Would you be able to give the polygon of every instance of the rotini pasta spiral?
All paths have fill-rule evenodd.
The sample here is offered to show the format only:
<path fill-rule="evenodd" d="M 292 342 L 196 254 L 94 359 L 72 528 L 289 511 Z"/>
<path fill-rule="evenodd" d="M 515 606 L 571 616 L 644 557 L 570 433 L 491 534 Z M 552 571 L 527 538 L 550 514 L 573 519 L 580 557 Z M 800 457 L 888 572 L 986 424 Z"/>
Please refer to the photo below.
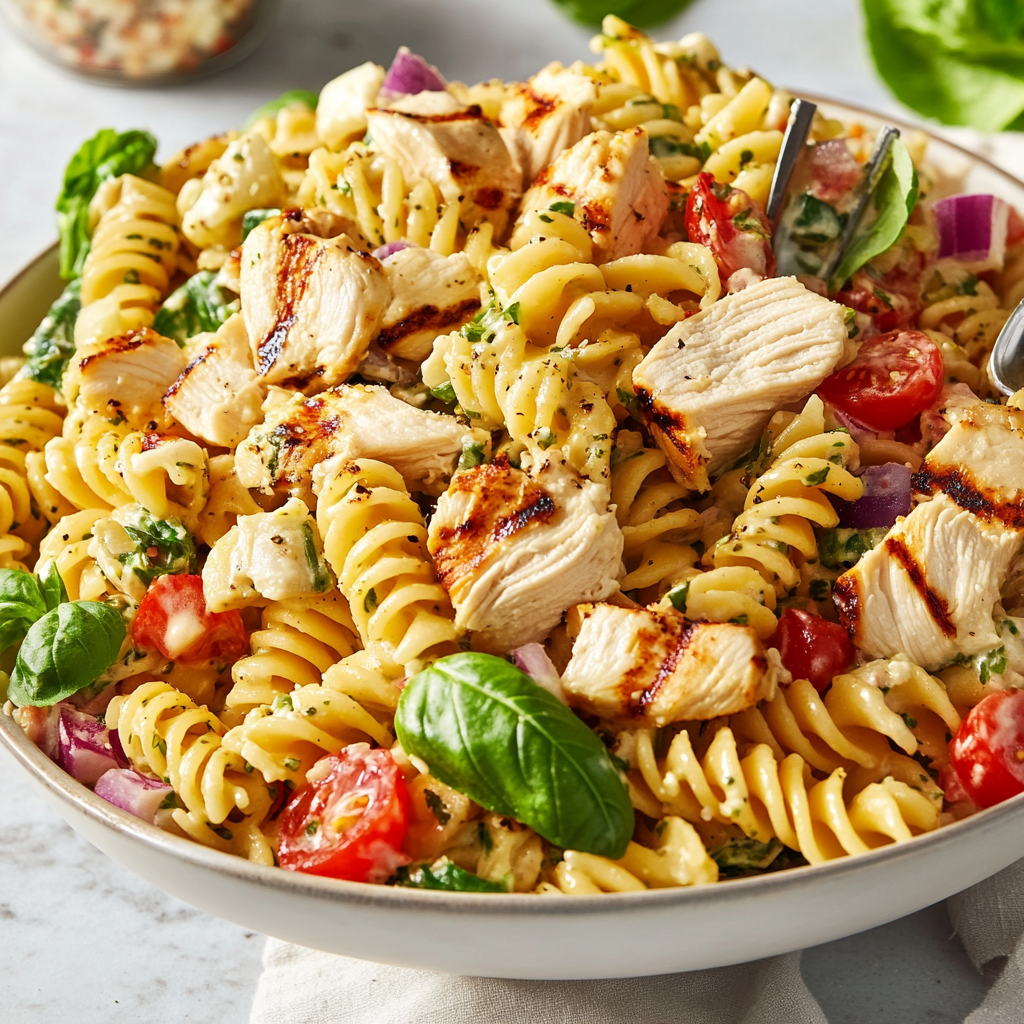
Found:
<path fill-rule="evenodd" d="M 232 668 L 233 685 L 226 696 L 221 717 L 229 725 L 238 724 L 249 710 L 273 703 L 278 696 L 298 687 L 319 683 L 324 673 L 333 665 L 352 654 L 358 646 L 354 625 L 346 603 L 335 590 L 327 594 L 306 598 L 293 598 L 274 602 L 261 611 L 261 628 L 250 635 L 251 654 L 237 661 Z"/>
<path fill-rule="evenodd" d="M 715 734 L 702 761 L 696 757 L 689 732 L 681 731 L 674 737 L 662 765 L 657 762 L 650 732 L 644 729 L 637 734 L 636 751 L 641 778 L 667 813 L 692 821 L 712 820 L 738 826 L 746 836 L 764 843 L 775 837 L 814 864 L 908 839 L 938 826 L 939 804 L 903 782 L 888 777 L 877 783 L 869 783 L 850 800 L 843 796 L 847 771 L 839 766 L 824 780 L 815 782 L 804 759 L 794 752 L 779 762 L 768 744 L 756 744 L 742 760 L 731 728 L 722 727 Z"/>
<path fill-rule="evenodd" d="M 863 484 L 846 469 L 857 461 L 858 447 L 849 435 L 842 431 L 824 432 L 823 403 L 813 395 L 803 409 L 775 439 L 769 451 L 770 465 L 749 490 L 742 513 L 734 521 L 731 533 L 716 544 L 711 555 L 714 566 L 749 566 L 761 572 L 767 582 L 775 583 L 781 595 L 794 590 L 801 580 L 797 557 L 808 563 L 817 559 L 817 546 L 812 526 L 835 527 L 839 520 L 825 494 L 832 494 L 851 502 L 863 494 Z"/>
<path fill-rule="evenodd" d="M 198 537 L 211 548 L 236 524 L 238 516 L 258 514 L 262 510 L 238 479 L 235 468 L 233 454 L 215 455 L 208 462 L 209 480 L 209 496 L 199 516 Z"/>
<path fill-rule="evenodd" d="M 130 175 L 124 175 L 117 180 L 118 200 L 101 215 L 94 231 L 82 274 L 82 308 L 75 326 L 75 339 L 77 347 L 106 340 L 151 325 L 157 306 L 167 294 L 176 269 L 179 243 L 178 218 L 174 195 L 163 187 Z"/>
<path fill-rule="evenodd" d="M 59 519 L 40 543 L 37 569 L 41 572 L 50 561 L 55 563 L 71 600 L 100 600 L 113 593 L 114 589 L 88 551 L 95 523 L 109 515 L 109 509 L 90 508 L 74 512 Z"/>
<path fill-rule="evenodd" d="M 337 576 L 339 588 L 349 602 L 353 619 L 365 646 L 400 665 L 410 666 L 452 651 L 456 634 L 453 611 L 446 592 L 437 580 L 426 547 L 426 531 L 421 513 L 410 497 L 400 474 L 385 463 L 364 459 L 357 462 L 321 464 L 314 473 L 314 486 L 318 499 L 317 517 L 323 539 L 326 559 Z"/>
<path fill-rule="evenodd" d="M 187 835 L 205 845 L 265 864 L 274 864 L 273 852 L 260 827 L 273 802 L 265 780 L 256 771 L 247 771 L 244 760 L 221 744 L 225 728 L 215 715 L 163 681 L 142 684 L 128 696 L 117 696 L 111 701 L 106 714 L 107 727 L 116 729 L 124 752 L 136 769 L 156 775 L 171 785 L 183 807 L 173 810 L 173 820 Z M 228 818 L 236 811 L 242 816 L 240 822 Z"/>

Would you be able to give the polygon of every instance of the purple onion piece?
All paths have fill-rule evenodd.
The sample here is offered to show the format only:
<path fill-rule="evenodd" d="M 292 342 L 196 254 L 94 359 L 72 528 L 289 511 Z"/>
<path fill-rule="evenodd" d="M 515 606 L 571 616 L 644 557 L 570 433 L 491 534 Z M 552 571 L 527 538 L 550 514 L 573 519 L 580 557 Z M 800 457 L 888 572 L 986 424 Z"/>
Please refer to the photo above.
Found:
<path fill-rule="evenodd" d="M 516 666 L 528 675 L 540 686 L 565 703 L 565 695 L 561 683 L 559 674 L 542 644 L 536 643 L 530 643 L 516 649 L 513 653 Z"/>
<path fill-rule="evenodd" d="M 55 760 L 57 764 L 78 781 L 91 786 L 107 771 L 118 766 L 117 760 L 110 741 L 109 730 L 102 722 L 67 705 L 60 705 L 57 729 L 57 747 Z"/>
<path fill-rule="evenodd" d="M 843 527 L 855 529 L 887 528 L 894 525 L 898 517 L 908 515 L 911 510 L 912 471 L 906 466 L 895 462 L 878 466 L 866 467 L 861 477 L 864 484 L 864 495 L 858 500 L 849 502 L 836 498 L 830 499 Z"/>
<path fill-rule="evenodd" d="M 382 262 L 399 252 L 412 247 L 412 243 L 403 240 L 396 241 L 387 243 L 373 250 L 371 254 L 373 257 Z"/>
<path fill-rule="evenodd" d="M 113 768 L 104 773 L 96 782 L 94 792 L 109 803 L 124 810 L 149 823 L 154 823 L 156 813 L 173 790 L 170 786 L 158 780 L 149 778 L 129 769 Z"/>
<path fill-rule="evenodd" d="M 446 81 L 437 68 L 427 63 L 425 59 L 402 46 L 398 51 L 385 77 L 380 93 L 381 97 L 394 98 L 405 95 L 414 95 L 426 91 L 435 92 L 444 91 L 447 85 Z"/>
<path fill-rule="evenodd" d="M 939 238 L 938 258 L 951 258 L 963 263 L 971 270 L 978 271 L 1001 268 L 1004 261 L 1009 208 L 1003 200 L 987 194 L 953 196 L 937 201 L 933 207 Z"/>

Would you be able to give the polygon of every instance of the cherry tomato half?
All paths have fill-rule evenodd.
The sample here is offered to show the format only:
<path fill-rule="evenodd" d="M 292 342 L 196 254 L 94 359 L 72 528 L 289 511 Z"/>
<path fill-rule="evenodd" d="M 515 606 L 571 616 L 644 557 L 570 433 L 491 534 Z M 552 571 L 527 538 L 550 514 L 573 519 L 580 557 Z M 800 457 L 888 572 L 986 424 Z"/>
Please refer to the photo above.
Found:
<path fill-rule="evenodd" d="M 852 664 L 855 656 L 854 648 L 845 630 L 839 625 L 807 611 L 789 608 L 781 616 L 776 630 L 766 641 L 767 646 L 778 648 L 784 667 L 797 679 L 807 679 L 819 693 L 826 689 L 834 677 Z"/>
<path fill-rule="evenodd" d="M 409 863 L 409 857 L 400 851 L 409 823 L 409 799 L 403 777 L 390 752 L 361 743 L 347 747 L 317 763 L 314 778 L 292 794 L 281 820 L 278 857 L 280 865 L 286 869 L 356 881 L 382 883 L 400 866 Z"/>
<path fill-rule="evenodd" d="M 935 403 L 943 388 L 943 366 L 941 354 L 933 341 L 926 335 L 917 331 L 894 331 L 866 340 L 854 361 L 826 378 L 818 389 L 819 395 L 833 406 L 872 430 L 887 431 L 901 428 Z"/>
<path fill-rule="evenodd" d="M 1024 791 L 1024 691 L 1010 689 L 991 693 L 970 710 L 949 746 L 950 764 L 963 790 L 979 807 L 990 807 Z M 947 791 L 947 800 L 957 794 Z"/>
<path fill-rule="evenodd" d="M 916 294 L 917 280 L 914 275 L 895 272 L 885 279 L 877 280 L 863 270 L 857 272 L 847 286 L 836 294 L 834 300 L 870 317 L 874 333 L 883 333 L 908 328 L 916 319 L 922 307 Z"/>
<path fill-rule="evenodd" d="M 165 575 L 156 578 L 150 585 L 140 604 L 132 625 L 132 638 L 137 645 L 158 651 L 167 658 L 184 663 L 196 663 L 212 659 L 235 660 L 248 651 L 248 639 L 242 619 L 238 611 L 212 613 L 207 611 L 201 575 Z"/>
<path fill-rule="evenodd" d="M 710 173 L 702 172 L 694 184 L 687 200 L 685 220 L 688 240 L 710 247 L 724 284 L 737 269 L 749 268 L 763 277 L 773 276 L 776 265 L 770 242 L 771 232 L 766 216 L 759 205 L 743 191 L 715 181 Z"/>

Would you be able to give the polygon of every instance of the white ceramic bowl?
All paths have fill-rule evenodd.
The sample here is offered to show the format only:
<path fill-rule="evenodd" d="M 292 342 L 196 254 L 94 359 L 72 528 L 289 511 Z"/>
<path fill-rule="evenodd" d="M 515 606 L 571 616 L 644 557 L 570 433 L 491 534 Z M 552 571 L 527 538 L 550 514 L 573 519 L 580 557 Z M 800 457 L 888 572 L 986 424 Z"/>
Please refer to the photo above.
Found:
<path fill-rule="evenodd" d="M 364 959 L 422 969 L 508 978 L 577 979 L 635 976 L 722 966 L 833 940 L 909 914 L 983 880 L 1024 855 L 1024 795 L 933 833 L 853 858 L 710 886 L 591 897 L 543 897 L 508 894 L 454 894 L 349 883 L 254 865 L 163 832 L 106 803 L 60 770 L 23 735 L 11 718 L 0 713 L 0 739 L 44 797 L 73 828 L 111 857 L 167 892 L 199 908 L 254 930 L 311 947 Z M 16 354 L 58 292 L 56 251 L 51 249 L 0 291 L 0 355 Z M 998 169 L 947 143 L 935 139 L 930 153 L 941 166 L 964 175 L 967 190 L 994 192 L 1024 210 L 1024 186 Z M 827 111 L 872 122 L 873 116 L 830 103 Z"/>

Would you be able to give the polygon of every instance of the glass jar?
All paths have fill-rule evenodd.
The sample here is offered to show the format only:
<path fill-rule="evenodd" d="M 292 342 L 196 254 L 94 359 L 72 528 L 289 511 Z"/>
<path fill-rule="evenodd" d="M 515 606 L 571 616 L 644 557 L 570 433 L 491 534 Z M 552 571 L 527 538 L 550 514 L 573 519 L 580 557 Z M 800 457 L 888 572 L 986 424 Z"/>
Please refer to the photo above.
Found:
<path fill-rule="evenodd" d="M 248 54 L 261 40 L 278 6 L 278 0 L 0 0 L 0 7 L 19 32 L 40 53 L 70 71 L 113 84 L 129 85 L 165 82 L 218 71 Z"/>

